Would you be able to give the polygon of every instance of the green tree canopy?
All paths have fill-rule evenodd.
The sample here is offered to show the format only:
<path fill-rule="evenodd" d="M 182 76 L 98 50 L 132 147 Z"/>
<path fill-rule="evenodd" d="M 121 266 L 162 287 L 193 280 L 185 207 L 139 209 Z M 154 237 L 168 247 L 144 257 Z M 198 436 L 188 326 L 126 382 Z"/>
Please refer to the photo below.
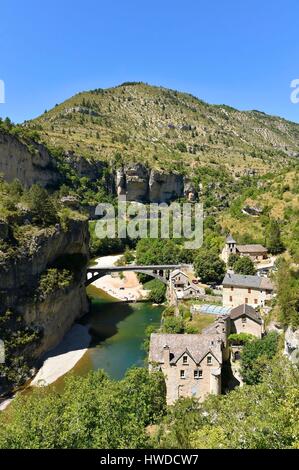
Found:
<path fill-rule="evenodd" d="M 244 346 L 241 356 L 241 374 L 244 382 L 250 385 L 256 384 L 260 382 L 264 368 L 272 357 L 273 358 L 277 351 L 278 347 L 278 334 L 275 332 L 270 332 L 263 338 L 248 342 Z"/>
<path fill-rule="evenodd" d="M 274 254 L 278 254 L 284 251 L 284 247 L 283 243 L 281 239 L 281 232 L 279 224 L 277 221 L 272 219 L 269 224 L 266 235 L 266 246 L 270 253 Z"/>
<path fill-rule="evenodd" d="M 131 369 L 122 381 L 116 382 L 109 379 L 103 371 L 91 372 L 86 377 L 70 376 L 66 381 L 65 387 L 62 393 L 57 393 L 53 387 L 45 389 L 36 390 L 28 396 L 19 395 L 10 406 L 9 413 L 0 414 L 0 448 L 12 448 L 16 449 L 39 448 L 143 448 L 148 446 L 149 437 L 146 431 L 146 427 L 160 420 L 165 411 L 165 382 L 162 374 L 158 372 L 150 374 L 146 369 Z"/>
<path fill-rule="evenodd" d="M 234 263 L 232 267 L 235 272 L 239 274 L 246 275 L 254 275 L 256 274 L 256 270 L 253 261 L 247 256 L 240 256 Z"/>
<path fill-rule="evenodd" d="M 225 264 L 220 258 L 216 251 L 211 251 L 207 252 L 202 249 L 197 256 L 194 261 L 194 266 L 196 273 L 204 283 L 221 283 L 225 274 L 226 268 Z"/>
<path fill-rule="evenodd" d="M 47 191 L 43 188 L 38 185 L 33 185 L 30 189 L 26 196 L 26 201 L 28 204 L 31 212 L 33 216 L 33 221 L 38 224 L 45 226 L 51 225 L 57 223 L 58 219 L 57 213 L 54 205 Z"/>

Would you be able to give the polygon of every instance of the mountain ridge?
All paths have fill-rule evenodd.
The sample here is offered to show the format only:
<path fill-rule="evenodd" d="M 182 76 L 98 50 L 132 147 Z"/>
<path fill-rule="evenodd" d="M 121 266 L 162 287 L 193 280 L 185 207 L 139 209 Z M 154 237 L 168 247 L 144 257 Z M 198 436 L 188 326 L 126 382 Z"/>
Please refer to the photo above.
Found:
<path fill-rule="evenodd" d="M 48 146 L 73 152 L 88 159 L 109 161 L 113 166 L 119 160 L 123 163 L 142 162 L 149 166 L 168 171 L 195 173 L 198 167 L 223 165 L 236 175 L 245 174 L 250 169 L 259 173 L 274 171 L 287 163 L 290 158 L 299 156 L 299 124 L 255 110 L 241 111 L 227 105 L 211 105 L 190 94 L 162 87 L 145 84 L 141 82 L 126 82 L 113 88 L 99 89 L 79 93 L 61 103 L 34 120 L 24 122 L 24 126 L 38 132 L 43 140 Z"/>

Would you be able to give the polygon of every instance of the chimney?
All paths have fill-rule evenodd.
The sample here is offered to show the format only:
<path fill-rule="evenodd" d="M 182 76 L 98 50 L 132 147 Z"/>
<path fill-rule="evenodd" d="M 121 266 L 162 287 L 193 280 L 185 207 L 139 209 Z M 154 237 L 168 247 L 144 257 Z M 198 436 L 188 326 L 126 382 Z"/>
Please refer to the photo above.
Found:
<path fill-rule="evenodd" d="M 170 350 L 168 345 L 165 345 L 163 349 L 163 361 L 165 366 L 168 365 L 169 365 L 170 361 Z"/>

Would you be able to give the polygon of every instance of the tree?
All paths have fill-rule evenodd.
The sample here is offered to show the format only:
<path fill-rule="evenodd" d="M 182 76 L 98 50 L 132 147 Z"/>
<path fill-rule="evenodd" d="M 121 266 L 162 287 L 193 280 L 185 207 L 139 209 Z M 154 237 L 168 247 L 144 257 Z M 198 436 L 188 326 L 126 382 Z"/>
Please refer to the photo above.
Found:
<path fill-rule="evenodd" d="M 271 332 L 261 339 L 257 339 L 253 341 L 246 343 L 241 354 L 241 374 L 244 382 L 250 385 L 256 384 L 260 382 L 265 365 L 269 362 L 269 359 L 273 358 L 277 351 L 278 345 L 278 334 L 275 332 Z"/>
<path fill-rule="evenodd" d="M 33 217 L 33 221 L 38 224 L 45 226 L 51 225 L 57 222 L 58 218 L 56 210 L 54 205 L 49 195 L 46 190 L 38 185 L 33 185 L 29 191 L 26 196 L 26 201 L 27 201 Z"/>
<path fill-rule="evenodd" d="M 213 251 L 207 252 L 201 251 L 195 259 L 194 266 L 196 273 L 204 283 L 221 283 L 225 274 L 226 270 L 226 266 L 224 262 L 220 259 L 217 253 Z"/>
<path fill-rule="evenodd" d="M 151 302 L 159 304 L 159 303 L 163 303 L 165 300 L 166 289 L 166 285 L 160 281 L 158 280 L 154 280 L 150 282 L 150 290 L 149 299 Z"/>
<path fill-rule="evenodd" d="M 235 253 L 231 253 L 229 256 L 228 261 L 228 266 L 232 268 L 233 268 L 234 264 L 238 261 L 239 257 L 239 255 Z"/>
<path fill-rule="evenodd" d="M 270 253 L 274 254 L 278 254 L 284 251 L 284 247 L 283 243 L 281 239 L 281 233 L 279 224 L 277 221 L 272 219 L 269 224 L 266 236 L 266 246 Z"/>
<path fill-rule="evenodd" d="M 182 317 L 169 316 L 164 319 L 162 329 L 164 333 L 168 333 L 179 334 L 184 332 L 184 321 Z"/>
<path fill-rule="evenodd" d="M 256 274 L 256 270 L 253 261 L 247 256 L 241 256 L 235 262 L 232 267 L 236 273 L 244 275 L 254 275 Z"/>
<path fill-rule="evenodd" d="M 47 388 L 36 390 L 27 396 L 19 395 L 10 406 L 9 414 L 0 414 L 0 448 L 57 448 L 106 448 L 110 449 L 141 448 L 149 447 L 149 436 L 146 431 L 146 427 L 160 421 L 165 412 L 165 382 L 163 374 L 159 372 L 150 373 L 145 369 L 131 369 L 121 381 L 111 381 L 103 371 L 91 372 L 85 377 L 72 375 L 66 379 L 64 389 L 61 393 L 56 392 L 54 388 Z"/>
<path fill-rule="evenodd" d="M 284 327 L 291 326 L 296 329 L 299 325 L 299 280 L 298 273 L 291 270 L 289 264 L 282 259 L 279 264 L 276 276 L 277 293 L 278 315 L 279 320 Z"/>

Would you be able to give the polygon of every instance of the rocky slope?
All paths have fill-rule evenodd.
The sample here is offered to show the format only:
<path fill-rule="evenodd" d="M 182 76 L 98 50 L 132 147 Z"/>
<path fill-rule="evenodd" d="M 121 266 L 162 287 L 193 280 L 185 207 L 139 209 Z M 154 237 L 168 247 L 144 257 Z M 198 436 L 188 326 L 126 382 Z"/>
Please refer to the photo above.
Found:
<path fill-rule="evenodd" d="M 48 188 L 57 187 L 61 179 L 56 167 L 55 159 L 51 156 L 46 148 L 42 145 L 30 140 L 25 141 L 14 135 L 0 128 L 0 171 L 8 182 L 18 179 L 26 188 L 37 183 L 41 186 Z"/>
<path fill-rule="evenodd" d="M 141 162 L 150 168 L 168 173 L 176 172 L 193 176 L 197 168 L 207 165 L 214 167 L 220 165 L 226 166 L 232 174 L 245 174 L 249 169 L 262 173 L 271 169 L 275 170 L 290 158 L 299 154 L 299 125 L 291 122 L 256 111 L 242 112 L 224 105 L 210 105 L 189 94 L 141 83 L 127 83 L 114 88 L 95 90 L 78 94 L 34 120 L 24 124 L 26 128 L 37 131 L 49 146 L 62 148 L 66 151 L 88 159 L 108 162 L 115 170 L 122 165 Z"/>
<path fill-rule="evenodd" d="M 69 220 L 67 228 L 58 224 L 54 227 L 42 229 L 29 238 L 27 243 L 16 258 L 1 256 L 0 261 L 0 329 L 5 341 L 7 351 L 7 360 L 3 368 L 0 372 L 0 394 L 21 383 L 31 374 L 30 369 L 41 354 L 57 345 L 76 319 L 88 312 L 88 304 L 85 287 L 86 267 L 89 256 L 89 235 L 87 222 L 83 220 Z M 57 268 L 57 274 L 63 269 L 68 269 L 72 274 L 71 281 L 52 290 L 47 283 L 42 284 L 49 291 L 41 290 L 40 283 L 42 276 L 47 275 L 49 268 Z"/>

